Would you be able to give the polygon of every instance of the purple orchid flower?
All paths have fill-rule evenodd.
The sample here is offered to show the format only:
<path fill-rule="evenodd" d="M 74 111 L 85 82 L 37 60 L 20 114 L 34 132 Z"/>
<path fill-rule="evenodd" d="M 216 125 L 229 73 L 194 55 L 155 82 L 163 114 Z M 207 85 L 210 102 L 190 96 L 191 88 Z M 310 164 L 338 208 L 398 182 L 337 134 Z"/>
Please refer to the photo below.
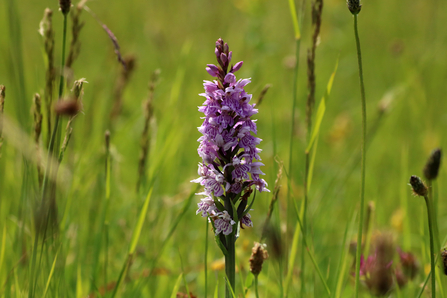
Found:
<path fill-rule="evenodd" d="M 203 134 L 198 140 L 200 144 L 197 152 L 203 161 L 199 165 L 199 178 L 191 181 L 203 185 L 205 189 L 203 193 L 206 197 L 199 202 L 197 214 L 214 219 L 214 225 L 216 236 L 220 233 L 227 235 L 231 234 L 236 223 L 234 219 L 232 204 L 241 206 L 245 208 L 238 208 L 237 218 L 243 224 L 249 227 L 253 226 L 250 215 L 245 210 L 248 196 L 254 188 L 261 192 L 268 191 L 266 182 L 258 176 L 264 174 L 259 168 L 265 164 L 259 162 L 261 150 L 256 147 L 262 140 L 252 135 L 257 133 L 256 121 L 250 118 L 259 112 L 250 101 L 253 95 L 246 93 L 245 88 L 251 79 L 237 79 L 234 73 L 242 67 L 243 61 L 238 62 L 230 67 L 232 53 L 222 39 L 217 39 L 215 51 L 218 65 L 207 64 L 206 71 L 217 80 L 212 81 L 204 81 L 204 93 L 198 94 L 206 98 L 205 102 L 197 109 L 204 114 L 202 125 L 197 129 Z M 216 199 L 225 209 L 220 211 L 216 205 Z"/>

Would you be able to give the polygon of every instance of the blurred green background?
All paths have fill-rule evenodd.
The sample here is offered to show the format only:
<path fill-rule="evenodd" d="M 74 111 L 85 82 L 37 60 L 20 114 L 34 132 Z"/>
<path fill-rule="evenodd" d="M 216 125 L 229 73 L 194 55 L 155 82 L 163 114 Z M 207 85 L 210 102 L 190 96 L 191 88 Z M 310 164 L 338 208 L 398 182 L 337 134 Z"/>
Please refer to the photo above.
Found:
<path fill-rule="evenodd" d="M 117 61 L 111 41 L 99 23 L 86 11 L 82 11 L 81 52 L 73 67 L 75 79 L 85 78 L 89 83 L 84 85 L 83 112 L 74 120 L 72 137 L 63 164 L 70 174 L 59 184 L 57 198 L 59 219 L 70 201 L 66 222 L 59 236 L 60 254 L 47 297 L 84 297 L 103 285 L 104 252 L 97 261 L 93 253 L 103 232 L 98 214 L 104 209 L 105 175 L 104 131 L 111 128 L 111 182 L 108 282 L 116 280 L 126 256 L 133 229 L 148 189 L 147 181 L 139 195 L 135 192 L 141 136 L 144 120 L 143 102 L 148 96 L 148 82 L 154 69 L 161 70 L 153 101 L 154 117 L 151 123 L 151 143 L 147 171 L 154 179 L 154 191 L 129 276 L 119 293 L 124 297 L 169 297 L 180 272 L 184 273 L 190 292 L 204 298 L 205 219 L 195 214 L 199 196 L 195 197 L 155 265 L 157 273 L 150 277 L 145 276 L 175 220 L 181 213 L 186 199 L 195 186 L 188 182 L 197 176 L 199 127 L 202 121 L 196 107 L 202 104 L 202 80 L 212 79 L 205 70 L 206 64 L 215 62 L 214 43 L 220 37 L 229 44 L 235 62 L 243 60 L 244 64 L 236 77 L 253 79 L 245 90 L 257 98 L 264 85 L 272 84 L 256 115 L 266 181 L 272 190 L 278 167 L 274 159 L 282 160 L 288 169 L 291 125 L 295 43 L 288 2 L 251 0 L 217 1 L 194 0 L 188 1 L 111 1 L 95 0 L 86 4 L 118 39 L 122 55 L 135 55 L 136 67 L 124 92 L 122 113 L 111 125 L 109 119 L 115 86 L 122 67 Z M 447 125 L 446 85 L 447 71 L 445 16 L 447 5 L 444 1 L 377 1 L 364 1 L 359 21 L 367 102 L 368 126 L 378 128 L 370 136 L 367 157 L 365 200 L 375 202 L 374 229 L 394 232 L 396 245 L 415 253 L 423 266 L 429 263 L 425 207 L 422 199 L 411 196 L 408 180 L 411 174 L 420 175 L 432 148 L 447 148 L 444 136 Z M 309 201 L 309 219 L 314 253 L 330 285 L 334 283 L 345 230 L 358 206 L 360 187 L 360 167 L 354 156 L 360 155 L 361 107 L 352 16 L 343 0 L 328 0 L 324 2 L 321 32 L 316 57 L 317 106 L 338 58 L 338 69 L 321 128 Z M 45 83 L 45 62 L 42 37 L 37 32 L 45 7 L 52 8 L 55 34 L 55 66 L 59 70 L 61 56 L 62 18 L 57 1 L 25 1 L 1 0 L 0 19 L 0 83 L 6 86 L 5 116 L 31 138 L 33 128 L 32 97 L 35 92 L 43 94 Z M 30 256 L 35 235 L 33 218 L 39 198 L 35 165 L 23 161 L 22 150 L 6 137 L 0 160 L 0 232 L 5 232 L 0 273 L 0 297 L 27 297 L 30 286 Z M 306 59 L 312 32 L 309 1 L 303 1 L 302 34 L 294 142 L 292 181 L 283 175 L 280 197 L 272 222 L 280 231 L 286 253 L 294 231 L 286 231 L 284 217 L 287 213 L 286 193 L 289 181 L 294 199 L 301 203 L 304 167 L 305 131 L 304 121 L 307 92 Z M 259 193 L 252 212 L 253 228 L 243 230 L 237 245 L 237 262 L 242 276 L 247 276 L 251 244 L 259 238 L 272 194 Z M 279 297 L 281 280 L 277 259 L 271 258 L 260 277 L 261 297 Z M 442 167 L 436 185 L 440 239 L 446 234 L 446 169 Z M 44 252 L 35 295 L 43 293 L 55 254 L 50 245 Z M 320 282 L 314 275 L 311 263 L 307 260 L 306 297 L 325 295 Z M 223 272 L 208 268 L 208 297 L 213 293 L 217 282 L 223 294 Z M 290 297 L 297 297 L 300 287 L 299 256 L 289 293 Z M 209 264 L 222 257 L 209 232 Z M 416 292 L 425 275 L 423 271 L 403 292 L 405 297 Z M 347 272 L 343 297 L 349 297 L 354 289 Z M 385 103 L 385 113 L 380 117 L 379 108 Z M 186 292 L 183 282 L 178 291 Z"/>

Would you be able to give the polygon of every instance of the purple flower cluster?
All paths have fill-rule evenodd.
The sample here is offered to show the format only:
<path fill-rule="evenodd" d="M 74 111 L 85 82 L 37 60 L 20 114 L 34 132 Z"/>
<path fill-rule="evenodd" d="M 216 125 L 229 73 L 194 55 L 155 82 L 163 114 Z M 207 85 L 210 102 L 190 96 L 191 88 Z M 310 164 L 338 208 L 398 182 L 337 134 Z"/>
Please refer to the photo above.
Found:
<path fill-rule="evenodd" d="M 203 217 L 209 217 L 213 220 L 213 224 L 216 235 L 222 232 L 225 236 L 231 234 L 236 223 L 235 218 L 246 226 L 252 226 L 252 222 L 248 213 L 247 201 L 253 187 L 260 191 L 268 191 L 266 182 L 258 176 L 264 173 L 259 169 L 264 164 L 255 160 L 261 160 L 258 154 L 261 150 L 256 147 L 262 140 L 252 135 L 257 133 L 256 122 L 250 118 L 258 112 L 254 104 L 249 104 L 252 94 L 247 94 L 244 88 L 251 80 L 245 79 L 236 80 L 235 72 L 241 68 L 243 62 L 238 62 L 228 70 L 232 57 L 232 53 L 226 43 L 219 39 L 216 43 L 215 52 L 219 66 L 208 64 L 206 69 L 209 74 L 218 79 L 213 81 L 204 81 L 205 93 L 199 94 L 207 99 L 198 109 L 205 114 L 203 123 L 198 129 L 203 135 L 198 140 L 200 144 L 197 152 L 202 159 L 198 170 L 199 178 L 192 181 L 203 185 L 205 189 L 201 194 L 205 196 L 198 205 L 197 214 L 201 213 Z M 237 205 L 237 217 L 232 212 Z"/>

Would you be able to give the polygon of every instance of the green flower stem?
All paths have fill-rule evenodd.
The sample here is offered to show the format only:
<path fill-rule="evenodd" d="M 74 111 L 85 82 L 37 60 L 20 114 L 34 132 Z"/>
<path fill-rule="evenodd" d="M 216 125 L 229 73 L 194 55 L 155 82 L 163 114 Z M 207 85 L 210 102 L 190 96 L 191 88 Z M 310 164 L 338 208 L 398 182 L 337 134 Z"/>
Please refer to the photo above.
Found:
<path fill-rule="evenodd" d="M 258 287 L 258 275 L 254 275 L 255 280 L 254 278 L 255 293 L 255 297 L 258 298 L 259 298 Z"/>
<path fill-rule="evenodd" d="M 365 94 L 363 74 L 361 52 L 359 36 L 358 32 L 357 19 L 358 15 L 354 13 L 354 28 L 356 43 L 358 60 L 359 72 L 361 94 L 362 106 L 362 139 L 361 148 L 362 152 L 361 167 L 361 183 L 360 206 L 360 214 L 358 230 L 357 245 L 356 255 L 355 288 L 355 297 L 357 298 L 359 294 L 359 282 L 360 266 L 360 262 L 362 247 L 362 240 L 364 209 L 365 176 L 366 148 L 365 146 L 366 142 L 366 99 Z"/>
<path fill-rule="evenodd" d="M 431 270 L 432 292 L 432 298 L 436 298 L 436 280 L 435 267 L 436 269 L 435 262 L 435 255 L 434 242 L 433 221 L 431 205 L 430 201 L 428 197 L 429 196 L 424 196 L 425 201 L 426 203 L 427 211 L 427 215 L 429 227 L 430 239 L 430 250 Z"/>
<path fill-rule="evenodd" d="M 232 291 L 235 291 L 235 240 L 236 227 L 235 227 L 233 232 L 230 234 L 226 236 L 226 243 L 227 253 L 225 256 L 225 272 L 228 279 L 228 282 L 232 289 L 232 290 L 229 288 L 227 283 L 226 292 L 226 298 L 233 298 L 233 296 Z"/>

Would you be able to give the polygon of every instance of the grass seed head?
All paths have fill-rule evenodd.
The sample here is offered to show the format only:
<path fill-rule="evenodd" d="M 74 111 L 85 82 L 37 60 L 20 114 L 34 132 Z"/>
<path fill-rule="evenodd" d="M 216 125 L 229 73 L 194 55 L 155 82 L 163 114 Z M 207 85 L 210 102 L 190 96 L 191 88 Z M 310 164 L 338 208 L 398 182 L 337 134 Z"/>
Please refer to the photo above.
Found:
<path fill-rule="evenodd" d="M 399 256 L 400 261 L 402 268 L 403 274 L 411 280 L 415 278 L 420 268 L 419 263 L 416 258 L 415 255 L 409 252 L 404 252 L 399 248 L 397 249 Z"/>
<path fill-rule="evenodd" d="M 347 0 L 347 4 L 348 8 L 353 15 L 357 15 L 361 10 L 361 7 L 360 0 Z"/>
<path fill-rule="evenodd" d="M 253 247 L 251 256 L 249 260 L 250 266 L 250 271 L 256 276 L 261 272 L 263 263 L 268 257 L 268 253 L 266 249 L 265 250 L 266 245 L 255 242 Z"/>
<path fill-rule="evenodd" d="M 67 15 L 69 13 L 71 6 L 71 0 L 59 0 L 60 8 L 60 9 L 63 14 L 63 15 Z"/>
<path fill-rule="evenodd" d="M 414 195 L 421 196 L 425 197 L 426 196 L 428 192 L 428 188 L 427 187 L 424 183 L 418 176 L 412 175 L 409 182 L 412 188 Z"/>
<path fill-rule="evenodd" d="M 430 155 L 429 159 L 428 159 L 423 171 L 424 175 L 427 180 L 433 180 L 437 178 L 441 162 L 442 153 L 440 148 L 437 148 L 432 151 Z"/>
<path fill-rule="evenodd" d="M 63 100 L 59 100 L 55 105 L 55 110 L 56 114 L 66 116 L 74 116 L 81 110 L 81 106 L 78 100 L 74 99 Z"/>

